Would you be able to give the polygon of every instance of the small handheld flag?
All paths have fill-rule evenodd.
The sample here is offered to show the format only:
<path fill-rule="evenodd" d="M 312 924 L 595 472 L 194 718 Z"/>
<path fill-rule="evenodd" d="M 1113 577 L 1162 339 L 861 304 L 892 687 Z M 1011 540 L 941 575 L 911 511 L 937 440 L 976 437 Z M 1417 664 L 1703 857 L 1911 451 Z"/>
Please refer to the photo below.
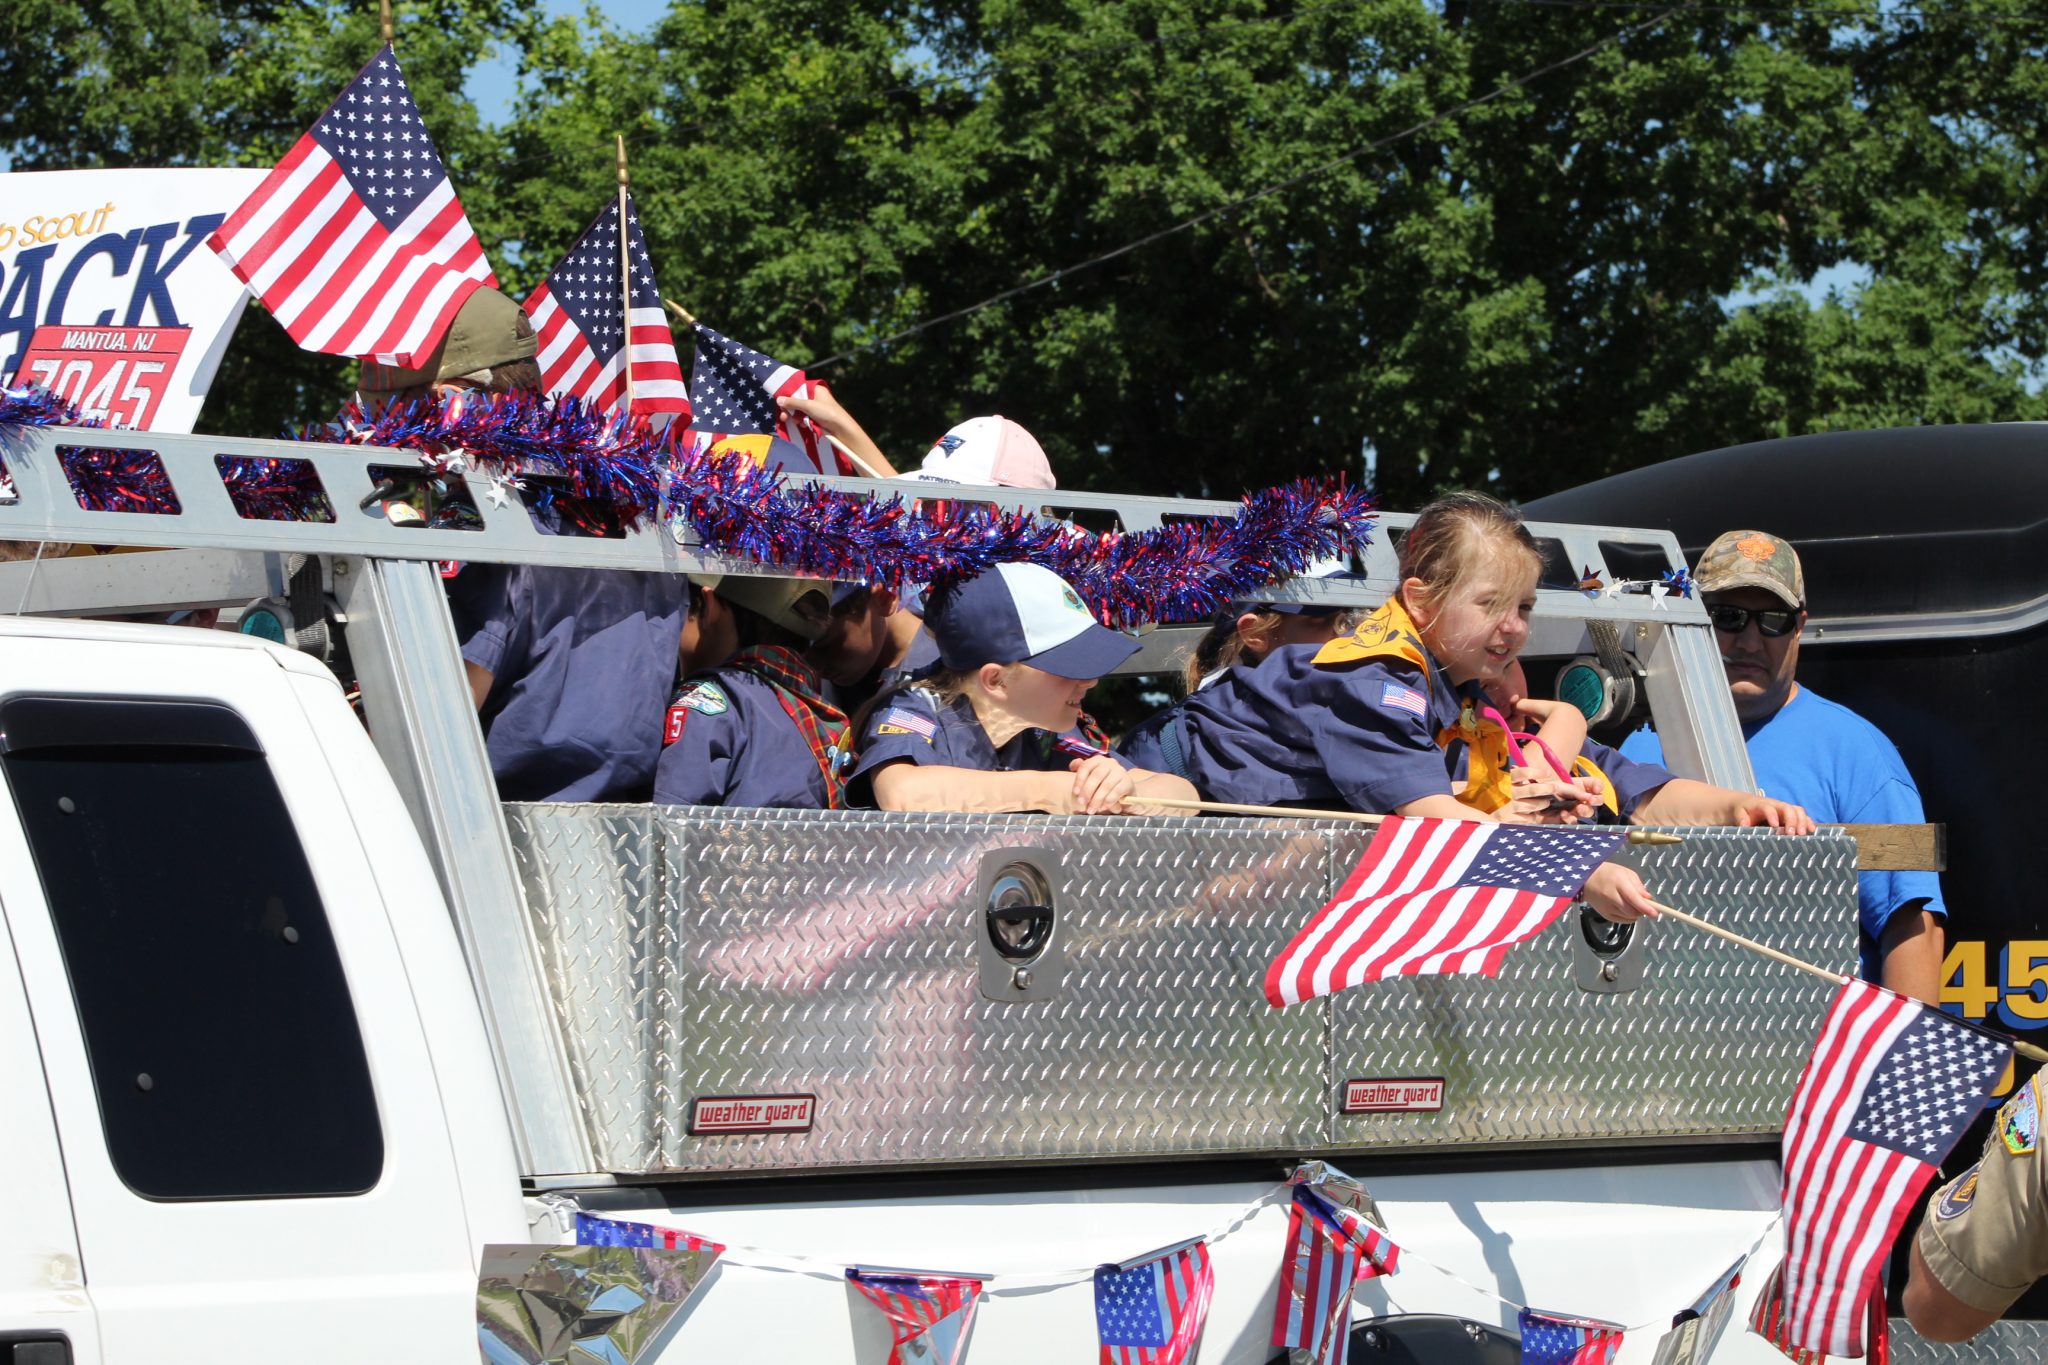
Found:
<path fill-rule="evenodd" d="M 802 370 L 783 364 L 699 323 L 695 328 L 696 348 L 691 381 L 694 427 L 701 444 L 747 450 L 771 472 L 784 468 L 816 473 L 841 473 L 839 462 L 823 432 L 806 417 L 785 415 L 775 401 L 782 396 L 810 397 L 816 386 Z"/>
<path fill-rule="evenodd" d="M 1507 949 L 1553 923 L 1601 863 L 1627 838 L 1625 829 L 1579 829 L 1391 816 L 1384 819 L 1357 868 L 1267 969 L 1265 997 L 1278 1008 L 1363 983 L 1402 975 L 1497 974 Z"/>
<path fill-rule="evenodd" d="M 621 278 L 620 205 L 608 204 L 523 305 L 536 326 L 543 392 L 574 396 L 602 410 L 617 407 L 626 391 L 627 357 L 632 358 L 631 412 L 649 418 L 664 414 L 687 421 L 691 410 L 676 348 L 665 319 L 651 260 L 629 195 L 624 220 L 630 276 L 630 299 Z"/>
<path fill-rule="evenodd" d="M 1782 1200 L 1786 1230 L 1786 1258 L 1768 1292 L 1760 1296 L 1750 1327 L 1781 1347 L 1851 1357 L 1864 1354 L 1867 1301 L 1877 1283 L 1883 1260 L 1911 1207 L 1976 1114 L 2012 1055 L 2008 1044 L 1924 1004 L 1853 979 L 1840 986 L 1792 1099 L 1782 1144 Z"/>
<path fill-rule="evenodd" d="M 241 206 L 206 240 L 303 349 L 413 368 L 436 346 L 463 303 L 478 286 L 498 284 L 387 43 L 361 71 Z"/>

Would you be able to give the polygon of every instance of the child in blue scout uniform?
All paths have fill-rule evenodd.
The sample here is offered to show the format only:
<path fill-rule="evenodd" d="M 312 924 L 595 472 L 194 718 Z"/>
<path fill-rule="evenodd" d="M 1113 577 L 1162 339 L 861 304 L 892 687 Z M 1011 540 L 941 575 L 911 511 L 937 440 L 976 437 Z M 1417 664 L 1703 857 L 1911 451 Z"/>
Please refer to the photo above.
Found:
<path fill-rule="evenodd" d="M 859 760 L 848 788 L 851 803 L 891 809 L 1113 813 L 1148 795 L 1193 800 L 1194 788 L 1182 779 L 1134 768 L 1083 729 L 1081 699 L 1096 678 L 1123 663 L 1137 648 L 1135 641 L 1101 626 L 1069 584 L 1041 566 L 1008 563 L 931 596 L 925 622 L 940 652 L 940 669 L 922 681 L 878 696 L 860 721 Z"/>
<path fill-rule="evenodd" d="M 1254 668 L 1238 668 L 1186 701 L 1177 737 L 1186 773 L 1208 799 L 1255 804 L 1338 804 L 1361 811 L 1450 818 L 1550 821 L 1590 818 L 1598 807 L 1643 824 L 1763 824 L 1802 834 L 1814 826 L 1798 807 L 1683 779 L 1588 740 L 1569 758 L 1590 769 L 1570 780 L 1523 763 L 1496 722 L 1484 715 L 1482 685 L 1501 676 L 1526 642 L 1541 557 L 1514 512 L 1482 494 L 1454 494 L 1426 507 L 1401 543 L 1399 591 L 1351 634 L 1322 645 L 1283 646 Z M 1650 911 L 1636 874 L 1609 864 L 1588 885 L 1589 900 L 1611 918 L 1630 919 Z"/>
<path fill-rule="evenodd" d="M 832 583 L 816 579 L 726 576 L 714 587 L 692 591 L 700 616 L 697 648 L 685 664 L 687 672 L 667 712 L 653 798 L 667 804 L 771 808 L 821 809 L 842 807 L 850 735 L 847 716 L 827 699 L 826 681 L 806 662 L 803 651 L 829 625 Z"/>

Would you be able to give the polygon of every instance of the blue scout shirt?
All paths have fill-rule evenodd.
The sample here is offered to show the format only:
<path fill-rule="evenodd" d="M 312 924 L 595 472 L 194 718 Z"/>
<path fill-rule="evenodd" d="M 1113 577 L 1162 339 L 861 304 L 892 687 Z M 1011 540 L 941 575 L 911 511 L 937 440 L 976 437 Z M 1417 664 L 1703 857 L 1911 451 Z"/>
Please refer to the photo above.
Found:
<path fill-rule="evenodd" d="M 880 671 L 871 678 L 858 683 L 843 686 L 833 685 L 830 693 L 836 704 L 849 715 L 856 715 L 864 705 L 882 692 L 914 679 L 940 662 L 938 647 L 928 631 L 921 629 L 913 637 L 904 659 L 894 666 Z"/>
<path fill-rule="evenodd" d="M 1240 665 L 1128 735 L 1121 749 L 1135 765 L 1162 772 L 1184 772 L 1206 799 L 1243 804 L 1314 805 L 1336 802 L 1357 810 L 1383 814 L 1427 795 L 1450 795 L 1452 781 L 1464 777 L 1464 746 L 1438 747 L 1435 736 L 1458 719 L 1465 697 L 1438 668 L 1424 673 L 1400 661 L 1375 660 L 1316 665 L 1317 643 L 1278 647 L 1256 666 Z M 1632 762 L 1590 740 L 1582 752 L 1608 774 L 1624 816 L 1672 775 L 1662 769 Z M 1176 728 L 1185 767 L 1170 763 Z"/>
<path fill-rule="evenodd" d="M 445 586 L 463 658 L 490 671 L 494 679 L 479 714 L 500 796 L 509 801 L 642 801 L 651 791 L 661 746 L 659 720 L 672 692 L 681 631 L 687 615 L 687 584 L 679 574 L 468 563 Z"/>
<path fill-rule="evenodd" d="M 1765 795 L 1800 805 L 1820 823 L 1923 823 L 1925 816 L 1916 785 L 1892 742 L 1869 721 L 1801 686 L 1792 699 L 1766 720 L 1742 727 L 1755 776 Z M 1858 874 L 1860 973 L 1865 980 L 1879 980 L 1878 944 L 1891 916 L 1902 906 L 1920 899 L 1931 913 L 1946 917 L 1938 875 L 1927 871 L 1867 871 Z M 1661 740 L 1647 727 L 1626 738 L 1622 752 L 1638 759 L 1661 762 Z"/>
<path fill-rule="evenodd" d="M 858 760 L 848 783 L 847 799 L 850 806 L 873 807 L 872 775 L 878 768 L 897 761 L 988 771 L 1067 771 L 1074 759 L 1097 748 L 1071 730 L 1062 736 L 1038 729 L 1026 729 L 996 749 L 964 696 L 943 704 L 933 691 L 911 686 L 888 695 L 865 720 L 858 745 Z M 1119 754 L 1110 753 L 1125 768 L 1136 766 Z"/>
<path fill-rule="evenodd" d="M 726 667 L 685 683 L 667 713 L 664 741 L 654 780 L 654 801 L 667 804 L 826 810 L 829 804 L 825 779 L 815 754 L 769 683 L 749 670 Z"/>

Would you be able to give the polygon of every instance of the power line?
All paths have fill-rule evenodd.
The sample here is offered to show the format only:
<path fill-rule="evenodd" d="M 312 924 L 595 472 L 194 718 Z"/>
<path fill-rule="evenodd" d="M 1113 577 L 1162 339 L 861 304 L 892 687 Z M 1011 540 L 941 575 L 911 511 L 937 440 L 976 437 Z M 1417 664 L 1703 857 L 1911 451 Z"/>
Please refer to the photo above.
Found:
<path fill-rule="evenodd" d="M 1656 27 L 1674 15 L 1696 7 L 1689 2 L 1671 6 L 1650 19 L 1631 24 L 1579 51 L 1540 67 L 1499 86 L 1485 94 L 1460 103 L 1391 134 L 1320 163 L 1279 181 L 1072 265 L 1053 270 L 967 306 L 923 320 L 894 333 L 810 363 L 806 371 L 818 370 L 967 316 L 1129 254 L 1151 244 L 1189 230 L 1405 140 L 1586 59 L 1639 33 Z"/>

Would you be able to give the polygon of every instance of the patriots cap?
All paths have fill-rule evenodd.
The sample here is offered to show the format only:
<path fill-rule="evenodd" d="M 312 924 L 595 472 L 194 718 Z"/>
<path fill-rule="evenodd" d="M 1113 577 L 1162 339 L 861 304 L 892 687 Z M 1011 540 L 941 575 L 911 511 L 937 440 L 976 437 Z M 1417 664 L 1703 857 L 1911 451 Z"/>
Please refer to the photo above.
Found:
<path fill-rule="evenodd" d="M 1137 642 L 1100 624 L 1074 589 L 1051 570 L 1029 563 L 1005 563 L 931 597 L 924 618 L 946 668 L 965 672 L 989 664 L 1023 663 L 1069 680 L 1096 679 L 1114 670 L 1139 649 Z"/>
<path fill-rule="evenodd" d="M 986 486 L 1053 489 L 1058 486 L 1042 447 L 1021 424 L 998 415 L 971 418 L 951 428 L 926 454 L 921 471 L 906 478 Z"/>

